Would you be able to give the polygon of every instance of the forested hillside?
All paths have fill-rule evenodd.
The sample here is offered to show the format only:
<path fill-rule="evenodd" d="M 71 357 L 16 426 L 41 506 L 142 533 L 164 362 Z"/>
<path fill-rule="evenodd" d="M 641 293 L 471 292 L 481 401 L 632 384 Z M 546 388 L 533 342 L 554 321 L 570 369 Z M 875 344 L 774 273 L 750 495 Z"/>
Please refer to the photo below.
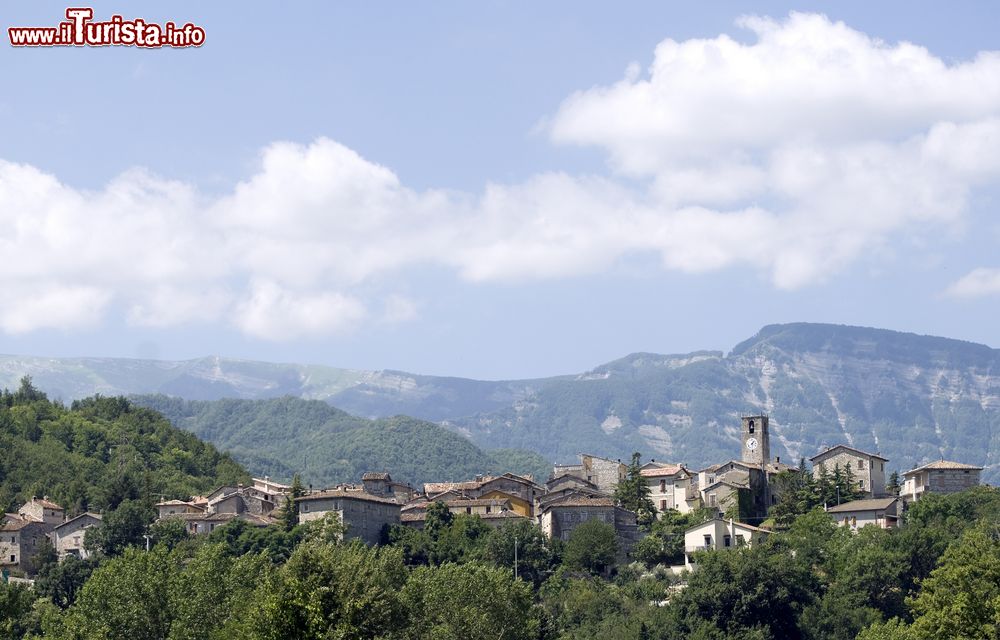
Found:
<path fill-rule="evenodd" d="M 181 428 L 187 430 L 229 452 L 256 475 L 264 474 L 286 479 L 298 472 L 306 483 L 318 486 L 358 480 L 365 471 L 389 471 L 396 480 L 417 484 L 427 481 L 463 480 L 482 474 L 509 471 L 547 477 L 552 468 L 544 458 L 528 451 L 483 451 L 467 439 L 433 423 L 403 416 L 371 420 L 351 415 L 323 402 L 289 397 L 265 400 L 186 401 L 161 395 L 132 397 L 134 402 L 160 412 Z"/>
<path fill-rule="evenodd" d="M 419 375 L 396 371 L 358 371 L 311 365 L 255 363 L 214 357 L 182 362 L 110 359 L 53 359 L 0 356 L 0 381 L 32 373 L 39 387 L 67 399 L 95 393 L 163 393 L 188 399 L 265 398 L 284 395 L 323 400 L 353 414 L 375 419 L 402 414 L 434 421 L 468 437 L 481 449 L 515 448 L 535 451 L 551 462 L 568 462 L 582 451 L 626 459 L 633 451 L 698 467 L 736 455 L 739 450 L 738 415 L 742 412 L 769 412 L 773 432 L 771 453 L 790 460 L 813 455 L 825 446 L 843 442 L 888 456 L 892 469 L 904 470 L 942 457 L 983 465 L 985 481 L 1000 482 L 1000 352 L 987 346 L 955 340 L 860 327 L 801 323 L 768 326 L 727 354 L 715 350 L 676 355 L 637 353 L 577 375 L 518 381 L 485 381 Z M 253 469 L 270 468 L 278 475 L 289 473 L 278 462 L 254 458 L 266 450 L 245 438 L 230 442 Z"/>
<path fill-rule="evenodd" d="M 25 377 L 17 391 L 4 390 L 0 395 L 0 507 L 8 512 L 33 496 L 47 495 L 72 513 L 113 510 L 126 501 L 136 501 L 148 507 L 160 497 L 183 498 L 208 491 L 221 484 L 248 480 L 244 469 L 230 457 L 192 434 L 176 428 L 154 411 L 137 406 L 122 397 L 96 397 L 75 401 L 68 407 L 51 401 Z"/>

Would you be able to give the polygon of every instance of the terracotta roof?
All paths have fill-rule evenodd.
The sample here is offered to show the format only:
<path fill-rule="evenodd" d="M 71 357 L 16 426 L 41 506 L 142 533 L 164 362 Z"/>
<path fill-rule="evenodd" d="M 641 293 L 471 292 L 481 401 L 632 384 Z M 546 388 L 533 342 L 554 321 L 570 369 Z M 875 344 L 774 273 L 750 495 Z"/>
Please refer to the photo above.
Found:
<path fill-rule="evenodd" d="M 362 481 L 368 480 L 370 481 L 375 480 L 379 480 L 390 481 L 392 476 L 387 472 L 365 472 L 362 476 Z"/>
<path fill-rule="evenodd" d="M 32 498 L 31 502 L 38 504 L 42 507 L 57 510 L 64 510 L 61 506 L 44 498 Z"/>
<path fill-rule="evenodd" d="M 495 478 L 491 476 L 487 476 L 480 480 L 457 482 L 437 482 L 424 484 L 424 491 L 427 495 L 438 494 L 450 491 L 475 490 L 488 481 Z"/>
<path fill-rule="evenodd" d="M 861 455 L 886 461 L 889 459 L 880 455 L 871 453 L 843 444 L 838 444 L 828 448 L 816 455 L 810 458 L 810 461 L 814 461 L 826 455 L 839 449 L 845 449 Z"/>
<path fill-rule="evenodd" d="M 675 475 L 685 469 L 683 465 L 668 465 L 661 467 L 640 470 L 640 475 L 644 477 L 667 477 Z"/>
<path fill-rule="evenodd" d="M 893 503 L 900 499 L 896 497 L 887 497 L 885 498 L 880 498 L 856 500 L 838 505 L 827 509 L 828 513 L 852 512 L 857 511 L 868 511 L 883 510 L 889 507 Z"/>
<path fill-rule="evenodd" d="M 932 462 L 905 472 L 902 474 L 905 476 L 928 470 L 982 470 L 983 467 L 951 461 L 941 460 Z"/>
<path fill-rule="evenodd" d="M 39 523 L 38 521 L 17 517 L 13 518 L 9 516 L 12 514 L 7 514 L 1 526 L 0 524 L 0 531 L 18 531 L 31 524 Z"/>
<path fill-rule="evenodd" d="M 399 505 L 395 500 L 371 494 L 364 491 L 360 491 L 340 489 L 332 489 L 330 490 L 317 491 L 298 498 L 296 502 L 333 498 L 351 499 L 395 505 Z"/>

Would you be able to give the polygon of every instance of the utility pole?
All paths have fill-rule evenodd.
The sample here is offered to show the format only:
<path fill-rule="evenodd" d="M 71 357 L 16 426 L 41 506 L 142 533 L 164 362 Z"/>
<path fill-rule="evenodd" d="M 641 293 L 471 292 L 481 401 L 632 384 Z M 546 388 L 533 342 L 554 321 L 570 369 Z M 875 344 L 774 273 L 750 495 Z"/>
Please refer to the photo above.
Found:
<path fill-rule="evenodd" d="M 515 581 L 518 577 L 518 540 L 515 534 L 514 541 L 514 573 Z"/>
<path fill-rule="evenodd" d="M 148 534 L 143 534 L 146 544 L 146 552 L 150 552 L 150 544 L 151 536 Z"/>

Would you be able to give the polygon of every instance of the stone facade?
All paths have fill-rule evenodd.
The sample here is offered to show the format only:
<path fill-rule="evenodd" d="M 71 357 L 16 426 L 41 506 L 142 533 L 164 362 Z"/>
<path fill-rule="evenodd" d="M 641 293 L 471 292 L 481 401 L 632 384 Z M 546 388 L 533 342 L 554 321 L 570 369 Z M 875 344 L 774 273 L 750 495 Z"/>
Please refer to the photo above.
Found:
<path fill-rule="evenodd" d="M 51 524 L 32 520 L 24 518 L 17 514 L 5 514 L 3 523 L 0 527 L 0 568 L 18 570 L 30 575 L 36 571 L 35 559 L 40 550 L 41 545 L 47 541 L 48 534 L 53 528 Z"/>
<path fill-rule="evenodd" d="M 851 471 L 860 490 L 868 497 L 885 497 L 885 465 L 889 460 L 879 455 L 866 452 L 844 445 L 836 445 L 811 458 L 814 477 L 818 479 L 823 473 L 832 474 L 837 466 L 842 472 Z"/>
<path fill-rule="evenodd" d="M 905 501 L 911 502 L 917 500 L 926 493 L 939 493 L 946 494 L 959 492 L 979 485 L 982 467 L 955 462 L 941 460 L 904 472 L 904 485 L 901 496 Z"/>
<path fill-rule="evenodd" d="M 619 482 L 625 478 L 627 473 L 627 466 L 619 460 L 615 461 L 590 454 L 580 454 L 581 461 L 579 465 L 555 465 L 553 472 L 553 478 L 568 474 L 573 475 L 592 483 L 602 492 L 609 495 L 613 494 Z"/>
<path fill-rule="evenodd" d="M 43 498 L 34 497 L 20 508 L 18 512 L 21 517 L 30 520 L 38 522 L 44 522 L 54 527 L 64 521 L 64 509 L 59 505 L 48 500 L 48 495 Z"/>
<path fill-rule="evenodd" d="M 742 440 L 741 460 L 749 464 L 760 465 L 770 461 L 769 432 L 769 417 L 764 415 L 741 416 Z"/>
<path fill-rule="evenodd" d="M 550 538 L 557 538 L 564 541 L 569 540 L 574 529 L 582 523 L 592 520 L 604 522 L 614 527 L 619 545 L 619 561 L 625 561 L 639 537 L 635 514 L 629 511 L 616 506 L 611 498 L 604 496 L 590 497 L 583 495 L 570 495 L 544 504 L 539 517 L 539 523 L 544 534 Z"/>
<path fill-rule="evenodd" d="M 52 531 L 51 536 L 52 542 L 60 560 L 72 554 L 81 559 L 85 559 L 90 556 L 90 552 L 84 548 L 85 533 L 87 529 L 100 526 L 102 522 L 102 516 L 98 514 L 84 513 L 57 526 Z"/>
<path fill-rule="evenodd" d="M 376 496 L 360 490 L 334 489 L 311 493 L 298 499 L 299 520 L 303 522 L 320 519 L 328 513 L 336 512 L 346 528 L 345 539 L 359 538 L 368 544 L 380 544 L 384 530 L 390 525 L 400 523 L 400 505 L 392 499 Z"/>

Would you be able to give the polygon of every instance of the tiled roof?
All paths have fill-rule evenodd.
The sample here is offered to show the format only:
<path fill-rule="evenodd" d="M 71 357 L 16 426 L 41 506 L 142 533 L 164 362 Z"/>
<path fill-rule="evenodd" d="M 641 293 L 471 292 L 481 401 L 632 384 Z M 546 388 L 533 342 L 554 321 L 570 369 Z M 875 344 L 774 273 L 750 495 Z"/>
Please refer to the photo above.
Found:
<path fill-rule="evenodd" d="M 389 473 L 385 472 L 365 472 L 362 476 L 362 481 L 373 481 L 377 480 L 390 481 L 391 477 Z"/>
<path fill-rule="evenodd" d="M 939 460 L 908 471 L 904 472 L 904 476 L 913 474 L 927 470 L 982 470 L 983 467 L 951 461 Z"/>
<path fill-rule="evenodd" d="M 415 522 L 424 521 L 426 518 L 426 512 L 422 511 L 419 512 L 401 513 L 400 518 L 401 522 Z"/>
<path fill-rule="evenodd" d="M 317 491 L 298 498 L 297 502 L 307 501 L 331 498 L 336 498 L 360 500 L 388 504 L 399 505 L 395 500 L 379 496 L 374 495 L 364 491 L 360 491 L 340 489 L 333 489 L 329 490 Z"/>
<path fill-rule="evenodd" d="M 44 498 L 33 498 L 31 501 L 45 508 L 56 510 L 64 510 L 61 506 Z"/>
<path fill-rule="evenodd" d="M 9 517 L 13 514 L 7 514 L 2 524 L 0 524 L 0 531 L 10 532 L 11 531 L 18 531 L 31 524 L 37 523 L 37 521 L 27 519 L 18 517 Z"/>
<path fill-rule="evenodd" d="M 666 465 L 666 466 L 641 470 L 640 475 L 644 477 L 667 477 L 675 475 L 684 469 L 683 465 Z"/>
<path fill-rule="evenodd" d="M 71 524 L 80 519 L 87 517 L 93 518 L 99 521 L 103 520 L 102 519 L 102 515 L 88 512 L 86 512 L 68 520 L 54 527 L 54 529 L 59 529 Z"/>
<path fill-rule="evenodd" d="M 880 498 L 856 500 L 838 505 L 827 509 L 827 513 L 853 512 L 856 511 L 868 511 L 883 510 L 889 507 L 892 503 L 897 501 L 898 497 L 888 497 L 884 498 Z"/>
<path fill-rule="evenodd" d="M 553 501 L 542 505 L 542 510 L 548 510 L 560 507 L 614 507 L 614 500 L 609 497 L 590 497 L 582 495 L 573 495 L 571 494 L 562 499 Z"/>
<path fill-rule="evenodd" d="M 820 458 L 824 457 L 833 452 L 839 449 L 844 449 L 867 457 L 879 459 L 884 461 L 888 461 L 888 459 L 878 454 L 875 454 L 868 452 L 843 444 L 839 444 L 828 448 L 816 455 L 810 458 L 810 461 L 815 461 Z"/>
<path fill-rule="evenodd" d="M 449 491 L 476 490 L 482 485 L 494 478 L 491 475 L 480 480 L 457 482 L 437 482 L 424 484 L 424 493 L 428 495 L 438 494 Z"/>
<path fill-rule="evenodd" d="M 194 506 L 193 504 L 188 502 L 177 499 L 173 499 L 162 502 L 156 504 L 157 507 L 164 506 Z"/>

